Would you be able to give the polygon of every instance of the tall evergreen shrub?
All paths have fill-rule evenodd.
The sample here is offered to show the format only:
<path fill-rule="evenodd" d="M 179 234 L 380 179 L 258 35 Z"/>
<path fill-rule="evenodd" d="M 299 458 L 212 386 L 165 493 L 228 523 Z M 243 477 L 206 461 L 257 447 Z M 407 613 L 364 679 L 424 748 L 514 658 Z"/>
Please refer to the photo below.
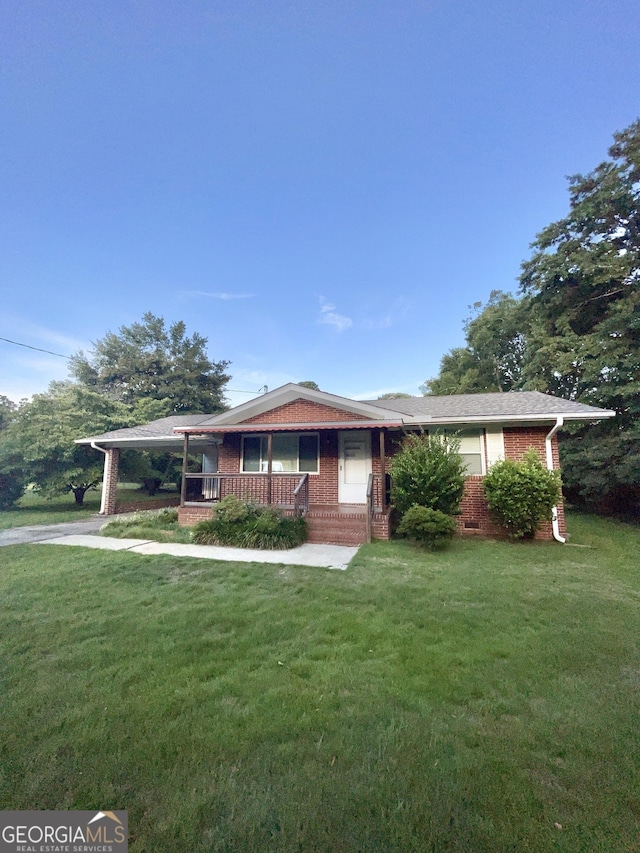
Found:
<path fill-rule="evenodd" d="M 411 433 L 404 438 L 401 449 L 390 463 L 390 471 L 392 478 L 391 503 L 401 516 L 413 505 L 423 506 L 450 515 L 458 514 L 466 477 L 465 464 L 459 453 L 459 443 L 456 439 L 441 435 L 431 435 L 424 433 Z"/>

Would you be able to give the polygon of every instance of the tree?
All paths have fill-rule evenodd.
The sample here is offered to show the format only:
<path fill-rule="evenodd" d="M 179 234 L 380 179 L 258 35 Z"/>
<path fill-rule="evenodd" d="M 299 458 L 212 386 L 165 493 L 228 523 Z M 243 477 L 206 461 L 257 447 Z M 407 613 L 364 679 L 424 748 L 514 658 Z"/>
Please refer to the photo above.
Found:
<path fill-rule="evenodd" d="M 34 395 L 32 401 L 20 405 L 0 441 L 0 472 L 5 473 L 18 469 L 24 470 L 27 479 L 48 495 L 73 492 L 77 504 L 82 505 L 86 491 L 96 486 L 102 478 L 103 458 L 88 446 L 74 444 L 74 439 L 98 434 L 130 425 L 130 413 L 124 405 L 110 400 L 103 395 L 68 382 L 52 383 L 47 393 Z"/>
<path fill-rule="evenodd" d="M 424 394 L 449 394 L 506 391 L 520 387 L 530 321 L 529 299 L 515 297 L 495 289 L 484 307 L 480 301 L 471 306 L 474 315 L 467 319 L 464 327 L 467 346 L 453 349 L 442 357 L 438 376 L 426 381 L 421 389 Z"/>
<path fill-rule="evenodd" d="M 377 399 L 380 400 L 394 399 L 411 398 L 410 394 L 403 392 L 389 392 L 380 395 Z"/>
<path fill-rule="evenodd" d="M 572 494 L 586 501 L 602 500 L 627 506 L 632 500 L 640 508 L 640 246 L 640 120 L 615 136 L 607 159 L 590 173 L 569 178 L 570 204 L 569 215 L 545 228 L 532 244 L 533 256 L 524 263 L 520 280 L 523 293 L 531 300 L 535 314 L 523 376 L 525 386 L 617 411 L 617 418 L 574 430 L 561 444 L 565 482 Z"/>
<path fill-rule="evenodd" d="M 306 388 L 317 391 L 321 390 L 316 382 L 311 380 L 306 380 L 296 383 L 299 385 Z"/>
<path fill-rule="evenodd" d="M 14 416 L 17 409 L 17 404 L 4 395 L 0 395 L 0 431 L 7 427 L 9 423 Z"/>
<path fill-rule="evenodd" d="M 148 312 L 143 315 L 142 321 L 121 327 L 117 334 L 109 332 L 95 344 L 90 358 L 81 351 L 74 355 L 71 362 L 71 374 L 81 385 L 131 407 L 144 400 L 154 400 L 162 403 L 162 414 L 215 413 L 225 409 L 223 390 L 230 377 L 225 372 L 229 361 L 211 361 L 206 352 L 207 339 L 196 333 L 187 337 L 185 322 L 179 321 L 166 327 L 164 319 Z"/>

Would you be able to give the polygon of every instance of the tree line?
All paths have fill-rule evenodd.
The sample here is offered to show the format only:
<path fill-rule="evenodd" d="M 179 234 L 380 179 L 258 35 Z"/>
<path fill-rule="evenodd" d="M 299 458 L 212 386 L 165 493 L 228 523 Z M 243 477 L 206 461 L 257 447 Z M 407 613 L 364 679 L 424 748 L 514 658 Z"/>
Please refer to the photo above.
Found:
<path fill-rule="evenodd" d="M 517 296 L 493 290 L 487 303 L 472 306 L 473 313 L 464 326 L 466 346 L 452 349 L 442 357 L 438 375 L 421 386 L 424 394 L 445 394 L 499 391 L 536 390 L 616 411 L 616 418 L 589 425 L 566 428 L 560 444 L 564 487 L 569 499 L 603 511 L 636 516 L 640 515 L 640 119 L 621 132 L 616 133 L 607 158 L 588 174 L 569 177 L 569 212 L 564 218 L 549 225 L 532 242 L 532 256 L 523 263 Z"/>
<path fill-rule="evenodd" d="M 207 354 L 207 339 L 196 333 L 189 336 L 182 320 L 167 326 L 163 319 L 147 311 L 141 321 L 108 333 L 94 345 L 90 355 L 80 351 L 70 358 L 70 380 L 51 383 L 47 392 L 17 404 L 5 397 L 0 397 L 0 509 L 7 509 L 20 497 L 29 483 L 46 495 L 73 492 L 77 503 L 82 504 L 86 492 L 102 480 L 102 460 L 91 447 L 74 444 L 74 439 L 139 425 L 165 416 L 195 413 L 217 413 L 225 409 L 224 388 L 229 379 L 226 372 L 228 361 L 212 361 Z M 171 474 L 171 454 L 131 451 L 124 453 L 121 464 L 122 477 L 154 484 Z"/>

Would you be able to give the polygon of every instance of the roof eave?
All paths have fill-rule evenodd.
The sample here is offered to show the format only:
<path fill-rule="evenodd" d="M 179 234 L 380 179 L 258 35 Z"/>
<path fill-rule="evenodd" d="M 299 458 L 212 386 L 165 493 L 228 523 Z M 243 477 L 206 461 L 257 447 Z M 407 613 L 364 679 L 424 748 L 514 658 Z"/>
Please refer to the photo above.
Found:
<path fill-rule="evenodd" d="M 423 419 L 418 416 L 405 419 L 405 426 L 437 424 L 442 425 L 460 423 L 509 423 L 554 422 L 561 417 L 565 422 L 570 420 L 589 422 L 615 417 L 617 412 L 609 410 L 601 410 L 596 412 L 581 413 L 573 412 L 541 413 L 505 414 L 485 415 L 465 415 L 441 417 L 437 416 L 432 416 L 427 419 Z"/>

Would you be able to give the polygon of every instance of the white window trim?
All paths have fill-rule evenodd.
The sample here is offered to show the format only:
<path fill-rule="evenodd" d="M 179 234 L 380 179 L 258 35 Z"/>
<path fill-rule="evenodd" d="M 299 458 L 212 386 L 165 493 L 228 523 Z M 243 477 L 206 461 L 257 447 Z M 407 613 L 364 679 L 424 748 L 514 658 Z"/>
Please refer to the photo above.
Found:
<path fill-rule="evenodd" d="M 463 428 L 459 429 L 445 428 L 433 428 L 429 430 L 429 435 L 442 435 L 456 437 L 457 433 L 465 433 L 477 434 L 479 439 L 479 451 L 472 453 L 466 453 L 459 451 L 460 455 L 463 459 L 467 456 L 480 456 L 481 470 L 481 474 L 466 474 L 467 477 L 478 476 L 485 476 L 487 472 L 486 447 L 486 437 L 484 428 Z"/>

